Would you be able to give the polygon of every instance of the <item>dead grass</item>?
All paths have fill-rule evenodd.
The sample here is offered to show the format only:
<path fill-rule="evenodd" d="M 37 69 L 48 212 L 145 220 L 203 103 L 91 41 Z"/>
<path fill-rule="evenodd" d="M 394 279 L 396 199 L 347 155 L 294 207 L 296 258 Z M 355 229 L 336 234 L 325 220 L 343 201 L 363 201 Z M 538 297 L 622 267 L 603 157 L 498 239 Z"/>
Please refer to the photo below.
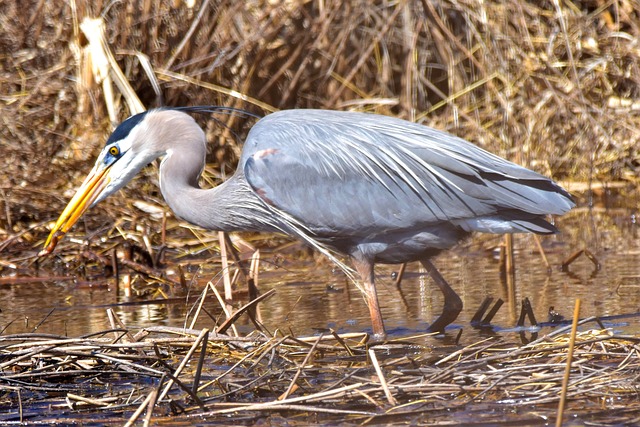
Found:
<path fill-rule="evenodd" d="M 6 2 L 0 6 L 0 91 L 3 103 L 0 136 L 5 154 L 0 174 L 5 208 L 11 215 L 0 220 L 5 230 L 16 222 L 27 223 L 49 217 L 62 202 L 47 194 L 36 212 L 21 211 L 19 204 L 41 202 L 37 189 L 60 194 L 60 190 L 75 186 L 109 130 L 100 84 L 89 77 L 91 65 L 83 61 L 81 49 L 87 42 L 78 26 L 84 17 L 104 16 L 109 44 L 126 75 L 145 106 L 213 104 L 245 108 L 261 113 L 267 112 L 205 84 L 217 84 L 276 108 L 349 108 L 395 115 L 447 129 L 504 156 L 558 178 L 589 180 L 635 179 L 638 166 L 637 149 L 640 75 L 638 46 L 640 11 L 635 2 L 621 0 L 600 4 L 593 2 L 545 2 L 411 1 L 395 3 L 298 1 L 202 1 L 189 8 L 188 2 L 155 0 L 132 2 L 33 2 L 29 4 Z M 207 125 L 212 142 L 210 161 L 228 171 L 235 161 L 238 141 L 211 120 Z M 147 56 L 162 85 L 162 100 L 155 95 L 139 55 Z M 247 125 L 228 117 L 225 124 L 242 135 Z M 25 17 L 25 7 L 35 12 Z M 128 113 L 120 107 L 120 119 Z"/>
<path fill-rule="evenodd" d="M 82 50 L 87 41 L 78 27 L 84 17 L 104 16 L 109 46 L 145 106 L 213 104 L 245 108 L 260 113 L 269 112 L 228 94 L 230 89 L 274 108 L 307 108 L 356 109 L 400 116 L 452 131 L 506 157 L 554 177 L 583 181 L 636 180 L 638 165 L 640 51 L 638 47 L 640 8 L 633 1 L 526 2 L 428 1 L 385 2 L 353 1 L 198 1 L 190 8 L 189 2 L 152 0 L 127 2 L 33 1 L 27 3 L 5 2 L 0 7 L 0 89 L 3 115 L 0 133 L 4 156 L 0 176 L 4 212 L 0 224 L 6 230 L 50 218 L 61 205 L 60 191 L 76 186 L 109 129 L 100 84 L 90 78 L 90 65 L 83 61 Z M 212 142 L 210 160 L 218 169 L 231 170 L 238 152 L 238 140 L 211 120 L 206 124 Z M 162 100 L 155 95 L 139 58 L 146 55 L 162 86 Z M 222 118 L 231 129 L 242 135 L 251 123 L 239 123 L 237 118 Z M 118 108 L 120 119 L 128 114 L 122 104 Z M 20 209 L 26 203 L 37 210 Z"/>
<path fill-rule="evenodd" d="M 232 415 L 234 425 L 253 425 L 257 422 L 277 422 L 282 417 L 297 423 L 336 423 L 383 425 L 390 422 L 428 421 L 429 426 L 449 424 L 453 416 L 458 424 L 473 425 L 551 422 L 555 416 L 565 367 L 569 337 L 564 328 L 519 347 L 494 337 L 463 347 L 431 349 L 418 343 L 429 339 L 423 336 L 367 348 L 359 341 L 364 335 L 339 336 L 332 335 L 304 338 L 286 335 L 234 337 L 212 331 L 154 327 L 135 332 L 115 320 L 112 329 L 77 338 L 34 334 L 0 336 L 0 368 L 4 402 L 13 402 L 0 418 L 4 422 L 45 422 L 60 418 L 68 422 L 104 422 L 115 419 L 176 424 L 205 420 L 209 423 L 227 423 Z M 637 337 L 619 336 L 606 329 L 579 332 L 576 340 L 568 392 L 567 412 L 581 422 L 638 423 L 638 378 L 640 374 L 640 350 Z M 44 404 L 50 408 L 46 413 L 36 411 Z"/>

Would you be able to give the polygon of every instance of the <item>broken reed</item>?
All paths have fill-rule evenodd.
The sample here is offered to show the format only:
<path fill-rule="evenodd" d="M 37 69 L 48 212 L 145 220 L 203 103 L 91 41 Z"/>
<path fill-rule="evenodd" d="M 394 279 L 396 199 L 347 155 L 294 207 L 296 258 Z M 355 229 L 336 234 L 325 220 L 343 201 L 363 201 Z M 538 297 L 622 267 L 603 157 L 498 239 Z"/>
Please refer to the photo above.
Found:
<path fill-rule="evenodd" d="M 124 417 L 132 422 L 143 415 L 157 421 L 169 416 L 175 422 L 183 418 L 205 415 L 207 420 L 223 419 L 232 413 L 242 417 L 262 417 L 283 412 L 296 415 L 301 420 L 317 417 L 326 420 L 347 419 L 356 422 L 410 418 L 425 412 L 433 421 L 474 410 L 474 404 L 482 402 L 484 422 L 503 422 L 505 408 L 521 408 L 507 418 L 529 420 L 532 415 L 526 410 L 535 404 L 537 416 L 554 417 L 561 391 L 569 342 L 568 328 L 561 328 L 524 346 L 516 346 L 494 336 L 464 347 L 431 349 L 423 344 L 428 337 L 411 337 L 370 348 L 362 344 L 363 334 L 339 336 L 333 333 L 309 338 L 278 334 L 271 336 L 256 333 L 242 337 L 230 336 L 214 331 L 159 327 L 130 331 L 111 313 L 113 328 L 88 336 L 73 338 L 30 333 L 0 337 L 0 385 L 5 401 L 14 402 L 0 420 L 17 420 L 21 414 L 30 414 L 33 420 L 58 414 L 92 416 Z M 640 369 L 639 338 L 613 334 L 610 330 L 595 329 L 578 332 L 576 339 L 565 413 L 579 410 L 579 415 L 599 419 L 616 410 L 640 410 L 637 398 Z M 50 414 L 35 414 L 31 407 L 45 402 L 52 409 Z M 580 321 L 582 328 L 594 322 L 594 318 Z"/>

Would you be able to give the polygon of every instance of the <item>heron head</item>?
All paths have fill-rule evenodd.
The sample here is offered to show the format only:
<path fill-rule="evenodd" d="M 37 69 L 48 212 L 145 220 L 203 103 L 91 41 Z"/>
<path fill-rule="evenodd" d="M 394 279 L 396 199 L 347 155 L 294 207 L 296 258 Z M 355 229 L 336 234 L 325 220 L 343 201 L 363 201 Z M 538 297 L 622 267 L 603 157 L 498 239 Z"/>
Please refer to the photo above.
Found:
<path fill-rule="evenodd" d="M 148 112 L 143 112 L 130 117 L 120 124 L 109 137 L 94 166 L 60 216 L 50 233 L 45 243 L 44 248 L 38 255 L 46 255 L 53 251 L 58 242 L 88 209 L 126 185 L 142 168 L 160 155 L 153 148 L 153 144 L 144 143 L 149 141 L 146 133 Z"/>

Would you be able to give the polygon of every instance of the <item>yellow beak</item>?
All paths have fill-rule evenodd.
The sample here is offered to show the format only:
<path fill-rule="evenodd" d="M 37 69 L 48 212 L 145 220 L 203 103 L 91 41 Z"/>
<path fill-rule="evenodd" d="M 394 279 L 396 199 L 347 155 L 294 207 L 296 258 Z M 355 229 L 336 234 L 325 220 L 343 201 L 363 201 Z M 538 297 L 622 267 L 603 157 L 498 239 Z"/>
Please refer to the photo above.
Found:
<path fill-rule="evenodd" d="M 69 229 L 74 225 L 100 194 L 105 187 L 110 182 L 109 173 L 110 165 L 96 164 L 68 204 L 60 216 L 50 233 L 46 241 L 43 249 L 39 252 L 38 256 L 50 254 L 55 248 L 57 244 L 64 236 Z"/>

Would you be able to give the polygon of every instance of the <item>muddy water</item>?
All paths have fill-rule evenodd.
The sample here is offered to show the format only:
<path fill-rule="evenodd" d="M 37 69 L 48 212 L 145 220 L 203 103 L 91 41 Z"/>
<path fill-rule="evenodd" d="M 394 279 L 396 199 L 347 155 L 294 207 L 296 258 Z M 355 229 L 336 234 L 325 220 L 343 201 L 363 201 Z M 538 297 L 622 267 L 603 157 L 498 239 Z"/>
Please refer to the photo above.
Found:
<path fill-rule="evenodd" d="M 570 319 L 576 297 L 582 300 L 582 316 L 609 316 L 640 311 L 640 244 L 636 219 L 638 196 L 610 197 L 595 201 L 589 209 L 587 202 L 556 222 L 562 233 L 540 239 L 552 269 L 547 271 L 533 238 L 527 235 L 516 235 L 514 239 L 516 268 L 514 286 L 510 288 L 501 274 L 498 248 L 503 239 L 495 236 L 477 236 L 435 259 L 434 263 L 463 300 L 465 308 L 447 334 L 453 336 L 463 327 L 463 340 L 474 340 L 486 333 L 469 328 L 469 321 L 482 301 L 488 296 L 506 301 L 492 322 L 498 328 L 508 328 L 516 324 L 522 298 L 529 297 L 538 320 L 546 322 L 551 305 L 560 314 Z M 0 288 L 0 326 L 6 333 L 37 332 L 77 336 L 109 328 L 105 309 L 112 308 L 128 326 L 135 328 L 155 325 L 182 326 L 195 301 L 186 297 L 197 297 L 206 281 L 220 282 L 218 266 L 199 272 L 193 285 L 188 290 L 167 290 L 172 299 L 156 303 L 148 300 L 161 297 L 151 293 L 140 296 L 128 296 L 111 281 L 96 282 L 91 285 L 64 282 L 8 285 Z M 281 329 L 301 334 L 311 334 L 321 329 L 332 328 L 341 331 L 362 331 L 370 328 L 368 311 L 359 290 L 328 262 L 307 257 L 299 258 L 288 252 L 284 254 L 263 252 L 259 287 L 263 291 L 276 288 L 276 295 L 260 305 L 263 324 L 270 330 Z M 383 266 L 377 269 L 378 288 L 387 329 L 393 337 L 422 332 L 437 315 L 442 305 L 442 296 L 423 273 L 419 263 L 408 265 L 400 291 L 394 284 L 395 267 Z M 587 249 L 594 254 L 600 265 L 599 269 L 585 256 L 578 257 L 567 271 L 561 271 L 560 265 L 569 255 L 580 249 Z M 607 324 L 622 332 L 640 334 L 640 320 L 630 317 Z M 212 327 L 213 319 L 222 315 L 216 300 L 209 300 L 206 305 L 210 316 L 202 315 L 195 327 Z M 254 328 L 243 318 L 237 324 L 245 333 Z M 273 266 L 277 256 L 279 267 Z"/>

